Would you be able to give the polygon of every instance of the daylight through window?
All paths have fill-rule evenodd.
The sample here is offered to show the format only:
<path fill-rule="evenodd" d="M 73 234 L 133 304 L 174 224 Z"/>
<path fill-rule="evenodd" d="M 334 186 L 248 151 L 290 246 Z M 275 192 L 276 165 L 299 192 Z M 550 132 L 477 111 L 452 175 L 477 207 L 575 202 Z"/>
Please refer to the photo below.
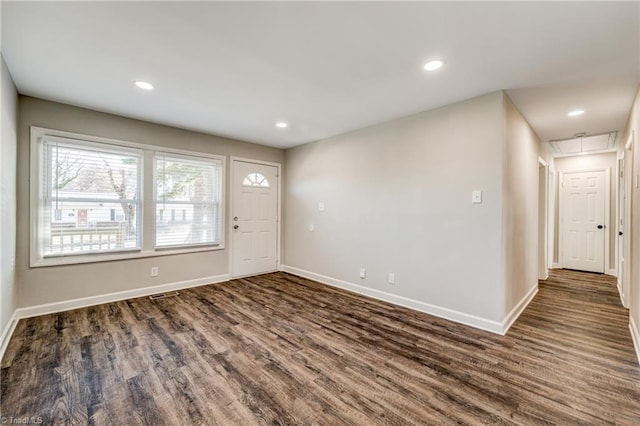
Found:
<path fill-rule="evenodd" d="M 249 173 L 243 180 L 242 186 L 266 187 L 266 188 L 270 187 L 269 183 L 266 177 L 260 173 L 255 172 L 253 173 Z"/>
<path fill-rule="evenodd" d="M 43 140 L 44 180 L 43 208 L 39 211 L 39 235 L 43 242 L 42 253 L 43 257 L 139 249 L 141 245 L 139 227 L 141 150 L 105 145 L 97 145 L 55 137 L 48 137 Z"/>
<path fill-rule="evenodd" d="M 152 256 L 223 248 L 223 179 L 224 157 L 214 155 L 111 140 L 60 131 L 31 127 L 31 220 L 30 263 L 32 267 Z"/>
<path fill-rule="evenodd" d="M 219 201 L 220 161 L 186 156 L 180 156 L 157 153 L 155 159 L 155 198 L 156 212 L 155 241 L 156 247 L 175 247 L 189 245 L 216 244 L 220 242 L 220 220 Z"/>

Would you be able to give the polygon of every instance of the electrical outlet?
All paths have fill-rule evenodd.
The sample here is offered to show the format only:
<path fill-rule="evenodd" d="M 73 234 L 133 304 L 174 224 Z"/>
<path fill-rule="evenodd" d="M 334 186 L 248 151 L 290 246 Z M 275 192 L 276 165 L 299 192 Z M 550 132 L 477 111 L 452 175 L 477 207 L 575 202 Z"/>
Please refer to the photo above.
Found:
<path fill-rule="evenodd" d="M 359 273 L 359 277 L 362 279 L 365 279 L 366 275 L 366 270 L 363 268 L 361 268 Z"/>
<path fill-rule="evenodd" d="M 159 274 L 159 268 L 157 267 L 152 267 L 151 270 L 151 277 L 157 277 Z"/>
<path fill-rule="evenodd" d="M 318 207 L 319 211 L 325 211 L 325 203 L 323 202 L 319 202 Z"/>
<path fill-rule="evenodd" d="M 394 285 L 395 285 L 395 273 L 389 273 L 388 278 L 388 283 Z"/>

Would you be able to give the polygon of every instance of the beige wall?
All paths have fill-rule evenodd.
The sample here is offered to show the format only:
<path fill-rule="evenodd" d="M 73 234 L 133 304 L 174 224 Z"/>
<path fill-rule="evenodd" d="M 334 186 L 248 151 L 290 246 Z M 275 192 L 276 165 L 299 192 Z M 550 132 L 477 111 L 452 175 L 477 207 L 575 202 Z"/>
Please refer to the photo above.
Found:
<path fill-rule="evenodd" d="M 0 98 L 1 102 L 0 155 L 0 334 L 4 331 L 17 305 L 17 298 L 15 282 L 16 223 L 16 148 L 17 138 L 16 134 L 17 116 L 17 93 L 11 77 L 5 63 L 4 59 L 0 54 Z"/>
<path fill-rule="evenodd" d="M 502 272 L 502 114 L 503 94 L 498 92 L 296 148 L 286 150 L 284 264 L 289 266 L 417 301 L 495 321 L 501 321 L 504 315 Z M 471 190 L 483 190 L 483 204 L 471 204 Z M 396 285 L 387 284 L 389 272 L 396 273 Z M 360 268 L 367 268 L 367 277 L 362 281 L 358 275 Z M 325 202 L 326 211 L 318 211 L 318 202 Z"/>
<path fill-rule="evenodd" d="M 631 252 L 629 257 L 631 261 L 630 265 L 631 273 L 630 298 L 629 302 L 630 314 L 634 321 L 636 326 L 635 330 L 636 344 L 639 345 L 636 350 L 640 350 L 640 313 L 640 225 L 640 188 L 633 184 L 630 192 L 632 205 L 631 208 Z M 633 158 L 633 180 L 640 179 L 640 91 L 639 91 L 634 102 L 630 115 L 623 134 L 623 141 L 627 141 L 632 131 L 634 135 Z M 640 351 L 638 355 L 640 358 Z"/>
<path fill-rule="evenodd" d="M 229 272 L 229 236 L 227 235 L 227 248 L 223 250 L 147 258 L 85 264 L 35 268 L 29 268 L 29 198 L 29 126 L 36 126 L 140 143 L 227 156 L 227 184 L 226 193 L 229 194 L 229 156 L 244 157 L 279 163 L 284 163 L 284 154 L 282 150 L 140 121 L 34 98 L 21 96 L 19 100 L 18 160 L 18 213 L 17 270 L 19 287 L 18 306 L 23 307 L 68 300 L 157 285 L 226 274 Z M 154 278 L 150 277 L 150 266 L 159 266 L 161 276 Z M 227 201 L 225 217 L 229 217 L 229 205 Z M 229 232 L 225 223 L 225 234 Z"/>
<path fill-rule="evenodd" d="M 561 232 L 559 224 L 559 197 L 561 196 L 560 179 L 560 173 L 573 171 L 608 168 L 610 169 L 609 175 L 610 183 L 610 197 L 609 222 L 607 225 L 609 232 L 609 253 L 607 254 L 609 262 L 609 268 L 613 270 L 616 266 L 616 254 L 617 186 L 616 174 L 617 166 L 617 152 L 597 154 L 555 158 L 555 180 L 554 178 L 555 206 L 554 213 L 555 217 L 556 229 L 554 241 L 554 262 L 559 262 L 559 241 L 561 237 Z"/>
<path fill-rule="evenodd" d="M 538 219 L 539 157 L 541 153 L 541 142 L 526 120 L 505 93 L 504 98 L 504 140 L 502 230 L 503 267 L 505 290 L 504 315 L 508 314 L 538 283 Z"/>

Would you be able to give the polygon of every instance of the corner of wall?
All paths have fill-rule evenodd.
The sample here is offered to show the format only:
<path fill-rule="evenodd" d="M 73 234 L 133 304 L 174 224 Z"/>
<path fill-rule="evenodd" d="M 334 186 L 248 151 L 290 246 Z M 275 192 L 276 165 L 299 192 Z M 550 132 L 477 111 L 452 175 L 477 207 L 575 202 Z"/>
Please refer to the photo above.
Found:
<path fill-rule="evenodd" d="M 629 306 L 630 324 L 632 335 L 635 339 L 635 345 L 640 361 L 640 265 L 636 260 L 640 251 L 640 227 L 636 226 L 632 226 L 630 234 L 630 242 L 631 246 L 630 255 L 631 262 L 628 267 L 631 284 L 628 305 Z M 640 173 L 640 151 L 638 142 L 640 138 L 640 87 L 639 87 L 632 105 L 629 116 L 627 120 L 623 134 L 623 144 L 633 130 L 635 137 L 632 160 L 633 174 L 636 178 Z M 631 224 L 640 223 L 640 205 L 638 189 L 632 189 L 631 200 Z"/>
<path fill-rule="evenodd" d="M 16 206 L 17 194 L 16 190 L 17 146 L 17 112 L 18 94 L 3 56 L 0 52 L 0 100 L 2 113 L 0 123 L 0 231 L 1 236 L 0 243 L 0 361 L 16 324 L 17 290 L 15 261 L 16 249 L 16 219 L 17 215 Z"/>
<path fill-rule="evenodd" d="M 502 175 L 502 260 L 503 298 L 503 321 L 505 333 L 537 293 L 538 273 L 537 261 L 538 257 L 538 159 L 542 149 L 540 139 L 522 114 L 511 100 L 507 93 L 503 91 L 502 122 L 503 132 Z"/>
<path fill-rule="evenodd" d="M 507 256 L 507 246 L 506 242 L 507 234 L 505 231 L 506 225 L 506 206 L 505 201 L 507 198 L 507 183 L 504 177 L 507 173 L 507 167 L 505 153 L 507 149 L 508 137 L 508 104 L 511 100 L 503 89 L 501 100 L 501 114 L 502 138 L 501 142 L 502 146 L 501 154 L 502 156 L 501 165 L 502 203 L 500 224 L 501 223 L 500 231 L 501 249 L 501 284 L 502 286 L 501 301 L 503 308 L 502 314 L 504 321 L 508 321 L 508 316 L 506 307 L 508 303 L 507 298 L 507 275 L 504 263 Z M 508 329 L 510 326 L 504 328 L 504 334 Z"/>

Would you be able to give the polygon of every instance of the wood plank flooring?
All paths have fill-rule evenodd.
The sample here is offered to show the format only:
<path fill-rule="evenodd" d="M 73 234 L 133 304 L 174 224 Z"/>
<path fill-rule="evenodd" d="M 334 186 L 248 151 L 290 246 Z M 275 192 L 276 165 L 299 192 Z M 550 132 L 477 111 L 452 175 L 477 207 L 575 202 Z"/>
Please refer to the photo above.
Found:
<path fill-rule="evenodd" d="M 555 271 L 540 287 L 539 293 L 506 336 L 499 336 L 336 289 L 281 272 L 182 291 L 178 297 L 154 301 L 141 298 L 22 320 L 18 325 L 1 364 L 0 410 L 3 417 L 41 417 L 45 424 L 148 425 L 213 424 L 227 425 L 254 424 L 390 425 L 417 424 L 640 424 L 640 372 L 628 329 L 628 312 L 621 306 L 611 277 L 568 271 Z"/>

